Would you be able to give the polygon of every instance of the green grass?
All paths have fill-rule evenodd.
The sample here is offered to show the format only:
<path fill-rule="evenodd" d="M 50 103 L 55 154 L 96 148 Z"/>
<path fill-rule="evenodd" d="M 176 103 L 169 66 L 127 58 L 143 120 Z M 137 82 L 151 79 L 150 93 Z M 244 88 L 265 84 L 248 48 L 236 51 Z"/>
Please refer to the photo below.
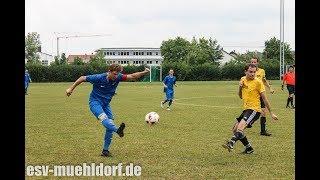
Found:
<path fill-rule="evenodd" d="M 164 96 L 161 83 L 120 83 L 117 90 L 118 95 L 114 96 L 111 105 L 117 126 L 122 122 L 126 123 L 125 138 L 120 138 L 114 133 L 111 149 L 113 158 L 104 158 L 100 156 L 104 129 L 90 112 L 88 104 L 88 98 L 92 87 L 88 82 L 77 87 L 73 94 L 67 98 L 63 92 L 73 83 L 30 83 L 29 96 L 26 96 L 26 138 L 26 165 L 79 165 L 93 162 L 98 163 L 102 162 L 106 165 L 112 165 L 120 163 L 142 165 L 142 179 L 290 179 L 294 179 L 294 110 L 284 108 L 287 96 L 287 91 L 281 91 L 280 81 L 272 81 L 276 93 L 272 95 L 268 92 L 268 96 L 275 114 L 279 117 L 279 121 L 273 122 L 267 115 L 267 128 L 273 135 L 269 137 L 260 136 L 260 122 L 256 122 L 251 129 L 246 129 L 245 133 L 255 150 L 254 154 L 250 155 L 239 154 L 243 149 L 242 143 L 238 142 L 233 152 L 229 153 L 221 145 L 232 136 L 231 129 L 235 119 L 241 112 L 241 100 L 237 97 L 238 81 L 221 81 L 217 82 L 179 82 L 175 92 L 176 101 L 172 106 L 171 112 L 160 108 L 160 102 Z M 145 113 L 156 111 L 160 116 L 160 123 L 150 127 L 144 122 Z M 26 177 L 31 180 L 36 177 Z"/>

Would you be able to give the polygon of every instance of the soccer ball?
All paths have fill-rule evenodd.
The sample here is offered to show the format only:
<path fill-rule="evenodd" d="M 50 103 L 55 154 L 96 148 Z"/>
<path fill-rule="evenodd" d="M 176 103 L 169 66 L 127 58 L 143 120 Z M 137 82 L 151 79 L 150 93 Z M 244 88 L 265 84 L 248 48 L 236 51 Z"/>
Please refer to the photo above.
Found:
<path fill-rule="evenodd" d="M 154 124 L 159 122 L 160 116 L 159 117 L 158 113 L 154 112 L 150 112 L 148 113 L 147 113 L 145 117 L 145 121 L 149 124 Z"/>

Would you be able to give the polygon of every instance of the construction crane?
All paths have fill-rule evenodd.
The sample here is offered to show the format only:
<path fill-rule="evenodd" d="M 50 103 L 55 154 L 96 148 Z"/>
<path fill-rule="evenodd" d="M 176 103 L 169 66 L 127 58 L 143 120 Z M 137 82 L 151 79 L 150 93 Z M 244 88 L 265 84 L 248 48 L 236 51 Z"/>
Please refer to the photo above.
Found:
<path fill-rule="evenodd" d="M 57 55 L 59 58 L 59 39 L 63 38 L 67 39 L 69 38 L 73 38 L 88 37 L 96 37 L 107 36 L 111 36 L 111 34 L 96 34 L 92 35 L 76 35 L 62 36 L 58 36 L 56 37 L 57 43 Z M 58 33 L 56 32 L 53 34 L 60 34 L 62 33 Z"/>

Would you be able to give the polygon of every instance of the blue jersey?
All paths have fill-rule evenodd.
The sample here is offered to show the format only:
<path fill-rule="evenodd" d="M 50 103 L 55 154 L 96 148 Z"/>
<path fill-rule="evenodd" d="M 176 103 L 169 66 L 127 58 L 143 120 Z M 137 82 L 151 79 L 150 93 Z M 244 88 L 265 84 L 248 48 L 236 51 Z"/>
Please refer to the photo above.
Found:
<path fill-rule="evenodd" d="M 25 83 L 29 83 L 31 81 L 29 73 L 25 73 Z"/>
<path fill-rule="evenodd" d="M 108 104 L 111 100 L 113 96 L 120 81 L 125 80 L 127 76 L 120 73 L 119 73 L 115 79 L 116 80 L 112 80 L 108 78 L 107 77 L 108 73 L 101 73 L 103 74 L 98 74 L 90 75 L 86 76 L 86 81 L 91 82 L 89 83 L 93 84 L 93 89 L 90 95 L 89 101 L 96 100 L 100 101 L 101 102 L 106 103 Z"/>
<path fill-rule="evenodd" d="M 176 78 L 177 77 L 168 75 L 164 78 L 163 82 L 167 87 L 168 90 L 173 90 L 173 85 L 176 84 Z"/>

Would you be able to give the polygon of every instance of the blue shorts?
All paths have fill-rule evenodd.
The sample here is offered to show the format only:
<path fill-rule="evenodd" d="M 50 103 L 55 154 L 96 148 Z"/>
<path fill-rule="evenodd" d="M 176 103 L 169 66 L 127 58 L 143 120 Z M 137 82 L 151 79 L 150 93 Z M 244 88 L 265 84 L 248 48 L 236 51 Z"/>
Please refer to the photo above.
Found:
<path fill-rule="evenodd" d="M 166 99 L 168 100 L 172 100 L 174 97 L 174 91 L 172 90 L 167 89 L 166 92 Z"/>
<path fill-rule="evenodd" d="M 108 119 L 114 119 L 111 108 L 109 103 L 103 103 L 97 100 L 90 100 L 89 104 L 91 112 L 92 112 L 97 119 L 99 119 L 99 116 L 104 113 L 105 113 Z"/>

